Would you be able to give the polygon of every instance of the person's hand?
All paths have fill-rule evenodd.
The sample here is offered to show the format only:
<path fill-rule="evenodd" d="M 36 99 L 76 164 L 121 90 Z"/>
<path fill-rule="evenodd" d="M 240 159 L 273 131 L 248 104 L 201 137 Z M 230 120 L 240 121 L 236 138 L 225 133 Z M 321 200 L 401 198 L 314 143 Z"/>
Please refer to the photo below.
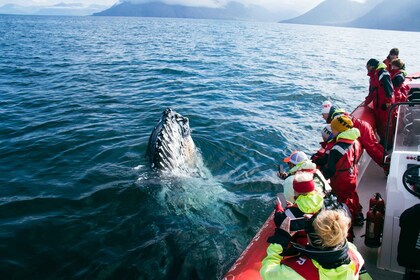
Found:
<path fill-rule="evenodd" d="M 286 217 L 281 224 L 280 223 L 279 229 L 281 229 L 288 233 L 288 234 L 292 235 L 290 231 L 290 227 L 291 219 L 290 217 Z"/>
<path fill-rule="evenodd" d="M 293 236 L 295 232 L 291 232 L 290 230 L 291 218 L 287 216 L 284 212 L 279 212 L 275 214 L 274 221 L 277 228 L 284 231 L 290 235 Z"/>
<path fill-rule="evenodd" d="M 275 214 L 274 218 L 274 222 L 276 226 L 276 227 L 280 227 L 283 222 L 287 217 L 287 215 L 283 212 L 278 212 L 276 213 Z"/>
<path fill-rule="evenodd" d="M 285 172 L 280 172 L 282 173 L 278 172 L 277 171 L 277 175 L 280 179 L 284 179 L 282 180 L 286 179 L 286 178 L 288 174 Z"/>

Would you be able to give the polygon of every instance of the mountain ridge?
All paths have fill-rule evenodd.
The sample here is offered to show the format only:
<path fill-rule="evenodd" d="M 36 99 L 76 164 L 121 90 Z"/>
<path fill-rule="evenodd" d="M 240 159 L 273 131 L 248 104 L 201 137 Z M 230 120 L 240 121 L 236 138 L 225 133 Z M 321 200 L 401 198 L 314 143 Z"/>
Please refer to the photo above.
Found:
<path fill-rule="evenodd" d="M 297 17 L 281 21 L 283 23 L 335 26 L 359 28 L 391 30 L 410 31 L 420 31 L 420 17 L 417 16 L 420 14 L 420 6 L 416 0 L 401 0 L 397 1 L 391 0 L 367 0 L 364 4 L 350 0 L 326 0 L 306 13 Z"/>
<path fill-rule="evenodd" d="M 287 18 L 291 13 L 297 14 L 297 12 L 289 11 L 285 11 L 281 14 L 271 12 L 260 6 L 254 5 L 250 6 L 246 6 L 238 2 L 229 2 L 226 6 L 219 8 L 215 8 L 178 5 L 172 4 L 168 4 L 158 1 L 136 4 L 128 1 L 124 1 L 101 12 L 95 13 L 92 16 L 121 16 L 144 17 L 160 17 L 183 18 L 192 18 L 234 20 L 249 20 L 272 21 L 277 21 L 283 18 Z"/>
<path fill-rule="evenodd" d="M 370 11 L 373 7 L 383 0 L 368 0 L 364 3 L 362 3 L 350 0 L 325 0 L 315 7 L 307 12 L 297 17 L 281 21 L 281 22 L 286 23 L 308 24 L 319 25 L 341 25 L 357 18 L 364 15 Z"/>

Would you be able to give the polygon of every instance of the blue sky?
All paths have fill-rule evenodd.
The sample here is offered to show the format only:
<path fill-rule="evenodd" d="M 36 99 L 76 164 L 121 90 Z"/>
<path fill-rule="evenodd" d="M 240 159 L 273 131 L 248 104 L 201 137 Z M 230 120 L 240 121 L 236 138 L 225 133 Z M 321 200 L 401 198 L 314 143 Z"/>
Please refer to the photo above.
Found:
<path fill-rule="evenodd" d="M 236 2 L 240 2 L 244 4 L 253 4 L 260 5 L 264 7 L 272 10 L 291 9 L 299 11 L 305 11 L 310 9 L 314 7 L 318 4 L 324 0 L 235 0 Z M 49 6 L 54 5 L 60 3 L 82 3 L 84 7 L 94 4 L 108 6 L 110 6 L 118 2 L 120 0 L 0 0 L 0 6 L 6 4 L 13 4 L 25 6 L 31 6 L 36 5 Z M 197 6 L 198 2 L 199 4 L 205 6 L 216 6 L 225 3 L 230 0 L 161 0 L 169 4 L 184 4 Z M 152 1 L 150 0 L 129 0 L 135 3 L 135 1 L 139 2 Z"/>

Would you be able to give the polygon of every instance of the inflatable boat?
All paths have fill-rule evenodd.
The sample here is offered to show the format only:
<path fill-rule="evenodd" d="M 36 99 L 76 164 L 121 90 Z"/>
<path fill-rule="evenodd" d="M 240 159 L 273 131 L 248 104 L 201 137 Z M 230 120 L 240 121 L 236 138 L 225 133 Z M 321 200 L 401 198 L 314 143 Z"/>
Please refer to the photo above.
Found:
<path fill-rule="evenodd" d="M 399 220 L 402 213 L 407 209 L 420 203 L 420 72 L 406 78 L 405 82 L 410 88 L 410 101 L 393 105 L 397 114 L 397 118 L 394 138 L 392 140 L 393 146 L 384 145 L 390 156 L 389 168 L 390 167 L 389 175 L 385 176 L 383 168 L 372 161 L 368 154 L 364 152 L 359 162 L 358 192 L 365 216 L 369 210 L 369 202 L 376 194 L 380 194 L 386 206 L 382 227 L 383 231 L 377 239 L 378 243 L 374 244 L 365 241 L 366 235 L 366 225 L 373 226 L 367 222 L 361 227 L 354 227 L 356 237 L 354 242 L 358 249 L 365 259 L 365 267 L 373 279 L 379 279 L 383 280 L 390 279 L 394 280 L 403 279 L 406 268 L 399 265 L 397 260 L 400 231 L 400 225 Z M 275 227 L 273 220 L 274 212 L 282 210 L 282 203 L 278 202 L 274 210 L 242 253 L 224 276 L 223 280 L 253 280 L 262 279 L 259 273 L 262 261 L 266 255 L 266 250 L 269 245 L 266 241 L 269 236 L 273 235 Z M 362 102 L 352 113 L 353 116 L 366 121 L 375 129 L 376 128 L 374 112 L 369 103 L 366 107 Z M 420 256 L 412 256 L 418 259 Z"/>

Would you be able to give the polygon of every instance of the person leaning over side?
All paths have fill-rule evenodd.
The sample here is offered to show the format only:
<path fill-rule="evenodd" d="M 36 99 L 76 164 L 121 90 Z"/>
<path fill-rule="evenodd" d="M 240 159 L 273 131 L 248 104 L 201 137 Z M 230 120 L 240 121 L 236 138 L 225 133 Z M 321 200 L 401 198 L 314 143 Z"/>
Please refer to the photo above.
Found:
<path fill-rule="evenodd" d="M 375 112 L 375 117 L 377 132 L 380 138 L 380 141 L 384 144 L 389 109 L 394 102 L 394 91 L 390 77 L 389 73 L 386 69 L 386 65 L 383 63 L 379 63 L 379 61 L 375 59 L 371 59 L 366 63 L 367 74 L 370 78 L 369 92 L 365 99 L 364 105 L 367 106 L 373 101 L 373 108 Z M 393 128 L 391 128 L 389 137 L 393 135 Z M 390 139 L 391 137 L 387 138 Z"/>
<path fill-rule="evenodd" d="M 315 187 L 314 176 L 314 172 L 297 171 L 293 177 L 293 186 L 295 201 L 295 203 L 286 207 L 284 212 L 275 212 L 274 221 L 277 227 L 280 226 L 285 217 L 289 217 L 293 219 L 293 224 L 292 229 L 297 231 L 293 237 L 293 241 L 302 245 L 303 246 L 307 246 L 307 238 L 305 230 L 304 232 L 305 219 L 304 215 L 308 214 L 312 215 L 318 212 L 322 209 L 324 200 L 324 195 L 318 192 Z"/>
<path fill-rule="evenodd" d="M 360 137 L 359 140 L 365 150 L 372 159 L 377 164 L 384 169 L 385 174 L 387 174 L 389 170 L 389 165 L 385 165 L 383 161 L 384 157 L 384 149 L 377 139 L 374 131 L 371 125 L 367 122 L 361 119 L 355 117 L 349 114 L 343 109 L 338 109 L 333 105 L 326 120 L 327 123 L 331 123 L 331 120 L 339 116 L 345 115 L 351 118 L 354 127 L 358 129 L 360 133 Z"/>
<path fill-rule="evenodd" d="M 389 53 L 387 57 L 383 62 L 386 66 L 387 71 L 391 74 L 392 74 L 392 61 L 396 59 L 398 59 L 399 53 L 399 49 L 397 48 L 392 48 Z"/>
<path fill-rule="evenodd" d="M 284 180 L 283 185 L 283 192 L 286 199 L 291 205 L 295 202 L 293 186 L 293 182 L 295 173 L 299 171 L 307 171 L 315 173 L 315 186 L 319 193 L 324 194 L 322 193 L 331 191 L 331 187 L 321 172 L 317 169 L 315 164 L 310 160 L 304 152 L 300 151 L 294 151 L 290 156 L 284 159 L 284 160 L 288 165 L 290 169 L 288 174 L 286 173 L 282 174 L 278 173 L 278 176 Z"/>
<path fill-rule="evenodd" d="M 260 275 L 264 280 L 285 279 L 305 279 L 309 280 L 316 279 L 324 280 L 331 279 L 341 280 L 360 279 L 372 279 L 363 267 L 364 263 L 363 258 L 352 243 L 348 242 L 346 238 L 350 223 L 350 219 L 343 211 L 337 210 L 323 210 L 318 214 L 313 216 L 306 224 L 306 230 L 309 243 L 305 248 L 297 245 L 293 245 L 300 254 L 288 258 L 283 257 L 284 249 L 290 246 L 290 239 L 295 233 L 290 230 L 290 218 L 286 217 L 275 231 L 274 235 L 268 238 L 269 245 L 267 249 L 267 255 L 262 262 L 262 267 L 260 270 Z"/>
<path fill-rule="evenodd" d="M 405 79 L 407 75 L 407 73 L 405 70 L 405 63 L 400 59 L 396 59 L 391 62 L 393 71 L 392 72 L 391 79 L 394 89 L 395 103 L 404 102 L 408 101 L 407 100 L 407 96 L 410 89 L 409 86 L 404 84 Z"/>
<path fill-rule="evenodd" d="M 359 202 L 359 198 L 356 190 L 357 184 L 358 168 L 357 164 L 362 154 L 362 147 L 357 139 L 360 137 L 360 133 L 358 129 L 353 127 L 353 121 L 347 116 L 343 115 L 332 120 L 331 127 L 335 142 L 330 151 L 329 155 L 323 158 L 323 162 L 321 162 L 321 171 L 326 179 L 330 179 L 330 184 L 333 192 L 337 197 L 339 202 L 345 203 L 349 208 L 356 225 L 362 224 L 363 219 L 361 210 L 363 210 Z"/>
<path fill-rule="evenodd" d="M 320 166 L 317 164 L 318 160 L 322 159 L 326 154 L 328 154 L 332 147 L 334 143 L 335 142 L 331 141 L 333 137 L 330 124 L 328 124 L 321 130 L 321 134 L 323 141 L 319 143 L 321 147 L 320 148 L 316 153 L 311 156 L 311 161 L 317 165 L 317 169 Z"/>

